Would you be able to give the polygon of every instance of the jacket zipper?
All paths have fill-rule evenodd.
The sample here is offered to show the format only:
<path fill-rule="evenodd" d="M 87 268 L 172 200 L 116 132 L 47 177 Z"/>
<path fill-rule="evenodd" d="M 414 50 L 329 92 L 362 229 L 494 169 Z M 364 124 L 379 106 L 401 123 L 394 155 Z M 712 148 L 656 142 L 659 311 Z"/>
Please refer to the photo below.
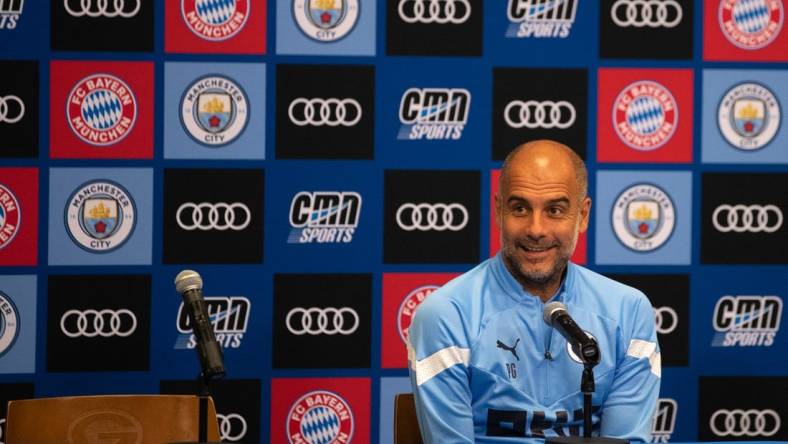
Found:
<path fill-rule="evenodd" d="M 544 355 L 545 361 L 544 387 L 545 387 L 543 398 L 543 402 L 547 404 L 550 398 L 550 374 L 552 365 L 553 357 L 551 352 L 552 334 L 552 330 L 549 326 L 543 325 L 548 329 L 544 332 L 547 334 L 545 345 L 545 351 Z"/>

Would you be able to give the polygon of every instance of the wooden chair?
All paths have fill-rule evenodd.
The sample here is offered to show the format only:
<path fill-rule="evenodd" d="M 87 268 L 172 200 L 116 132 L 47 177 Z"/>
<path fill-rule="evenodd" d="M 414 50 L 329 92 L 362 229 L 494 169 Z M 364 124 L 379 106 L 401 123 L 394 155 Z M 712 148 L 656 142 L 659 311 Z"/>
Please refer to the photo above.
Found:
<path fill-rule="evenodd" d="M 10 401 L 7 408 L 5 444 L 96 444 L 110 442 L 121 444 L 158 444 L 198 440 L 198 400 L 197 396 L 175 395 L 111 395 L 107 396 L 82 396 L 45 398 Z M 213 399 L 208 402 L 208 441 L 219 441 L 218 424 Z"/>
<path fill-rule="evenodd" d="M 423 444 L 416 414 L 414 398 L 413 393 L 401 393 L 395 395 L 394 418 L 394 444 Z"/>

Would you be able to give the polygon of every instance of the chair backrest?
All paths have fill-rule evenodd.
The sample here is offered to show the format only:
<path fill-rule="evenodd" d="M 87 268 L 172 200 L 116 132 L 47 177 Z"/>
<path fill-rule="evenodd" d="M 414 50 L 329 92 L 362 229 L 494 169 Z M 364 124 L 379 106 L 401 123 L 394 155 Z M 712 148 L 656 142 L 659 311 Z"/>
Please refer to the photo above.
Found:
<path fill-rule="evenodd" d="M 199 405 L 197 396 L 175 395 L 109 395 L 105 396 L 82 396 L 45 398 L 9 401 L 6 419 L 5 444 L 96 444 L 110 442 L 121 444 L 157 444 L 198 440 L 198 413 Z M 217 415 L 211 398 L 208 404 L 208 441 L 219 441 Z"/>
<path fill-rule="evenodd" d="M 394 416 L 394 444 L 423 444 L 416 414 L 414 398 L 412 393 L 402 393 L 395 395 Z"/>

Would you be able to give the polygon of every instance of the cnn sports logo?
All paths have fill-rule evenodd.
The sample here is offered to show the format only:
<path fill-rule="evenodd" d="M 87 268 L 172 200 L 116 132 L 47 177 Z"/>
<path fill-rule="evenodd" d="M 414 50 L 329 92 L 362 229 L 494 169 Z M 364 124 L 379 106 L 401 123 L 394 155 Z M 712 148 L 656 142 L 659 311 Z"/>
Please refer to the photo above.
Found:
<path fill-rule="evenodd" d="M 659 398 L 652 420 L 651 438 L 651 442 L 656 443 L 668 443 L 671 437 L 674 432 L 678 406 L 676 400 L 669 398 Z"/>
<path fill-rule="evenodd" d="M 24 0 L 0 0 L 0 30 L 12 30 L 16 28 L 23 10 L 24 4 Z"/>
<path fill-rule="evenodd" d="M 231 297 L 204 297 L 210 321 L 212 323 L 217 341 L 222 348 L 239 348 L 247 328 L 251 303 L 246 297 L 238 296 Z M 176 340 L 174 348 L 179 349 L 193 349 L 198 344 L 192 330 L 191 321 L 181 302 L 177 317 L 177 329 L 180 334 Z"/>
<path fill-rule="evenodd" d="M 739 346 L 743 347 L 758 346 L 772 346 L 779 330 L 782 310 L 782 301 L 780 297 L 772 295 L 762 296 L 745 295 L 733 296 L 725 295 L 717 301 L 714 311 L 713 326 L 716 332 L 712 342 L 712 346 L 719 347 L 728 347 Z"/>
<path fill-rule="evenodd" d="M 287 243 L 350 243 L 358 226 L 362 202 L 362 196 L 356 192 L 313 192 L 301 191 L 295 195 L 291 202 L 289 218 L 292 229 L 288 237 Z"/>
<path fill-rule="evenodd" d="M 399 117 L 402 125 L 398 134 L 397 138 L 401 140 L 455 140 L 460 139 L 468 119 L 471 98 L 471 94 L 467 89 L 459 88 L 410 88 L 402 95 L 399 112 Z"/>

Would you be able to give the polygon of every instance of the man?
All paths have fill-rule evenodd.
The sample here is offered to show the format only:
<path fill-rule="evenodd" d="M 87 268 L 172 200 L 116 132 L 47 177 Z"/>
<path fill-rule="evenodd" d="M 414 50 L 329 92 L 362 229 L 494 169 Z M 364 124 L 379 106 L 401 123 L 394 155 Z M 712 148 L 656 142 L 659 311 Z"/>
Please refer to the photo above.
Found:
<path fill-rule="evenodd" d="M 587 172 L 581 159 L 569 148 L 553 141 L 536 141 L 519 146 L 507 157 L 501 171 L 499 192 L 495 197 L 496 224 L 500 227 L 502 248 L 499 254 L 435 291 L 421 304 L 410 327 L 408 351 L 411 378 L 422 435 L 426 443 L 463 443 L 524 442 L 522 437 L 537 438 L 583 434 L 581 380 L 583 365 L 561 334 L 542 321 L 545 302 L 561 301 L 579 325 L 598 340 L 602 361 L 594 368 L 596 389 L 592 399 L 594 435 L 647 441 L 659 390 L 660 362 L 652 306 L 641 292 L 569 262 L 579 234 L 587 229 L 591 204 L 587 191 Z"/>

